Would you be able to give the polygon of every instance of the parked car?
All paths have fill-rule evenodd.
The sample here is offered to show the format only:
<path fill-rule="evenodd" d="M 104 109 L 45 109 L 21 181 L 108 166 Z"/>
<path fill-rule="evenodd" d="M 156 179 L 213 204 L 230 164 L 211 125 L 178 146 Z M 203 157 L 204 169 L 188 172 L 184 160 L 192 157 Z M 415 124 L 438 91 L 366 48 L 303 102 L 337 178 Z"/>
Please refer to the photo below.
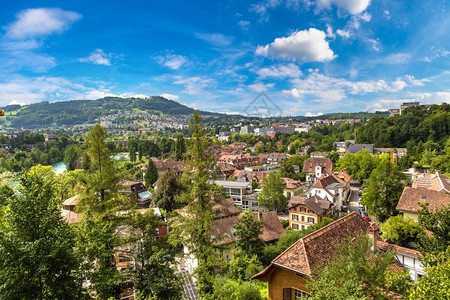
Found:
<path fill-rule="evenodd" d="M 362 189 L 359 189 L 358 195 L 361 196 L 362 194 Z"/>
<path fill-rule="evenodd" d="M 360 202 L 359 205 L 359 209 L 361 209 L 359 210 L 364 209 L 364 207 Z"/>
<path fill-rule="evenodd" d="M 363 219 L 369 222 L 371 221 L 369 217 L 367 215 L 363 217 Z"/>

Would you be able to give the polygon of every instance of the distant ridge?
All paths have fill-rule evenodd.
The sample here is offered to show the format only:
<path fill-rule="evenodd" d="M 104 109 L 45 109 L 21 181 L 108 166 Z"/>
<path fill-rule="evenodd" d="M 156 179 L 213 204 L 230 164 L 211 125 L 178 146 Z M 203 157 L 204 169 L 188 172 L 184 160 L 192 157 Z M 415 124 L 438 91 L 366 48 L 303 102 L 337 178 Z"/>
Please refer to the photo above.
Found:
<path fill-rule="evenodd" d="M 153 96 L 146 98 L 132 98 L 106 97 L 95 100 L 74 100 L 55 102 L 41 102 L 24 106 L 14 105 L 10 105 L 4 108 L 7 116 L 0 120 L 0 125 L 16 128 L 35 128 L 58 125 L 75 125 L 79 124 L 92 123 L 106 115 L 136 111 L 144 111 L 151 114 L 164 115 L 188 115 L 193 113 L 194 109 L 160 96 Z M 215 113 L 200 111 L 204 115 L 216 115 Z"/>

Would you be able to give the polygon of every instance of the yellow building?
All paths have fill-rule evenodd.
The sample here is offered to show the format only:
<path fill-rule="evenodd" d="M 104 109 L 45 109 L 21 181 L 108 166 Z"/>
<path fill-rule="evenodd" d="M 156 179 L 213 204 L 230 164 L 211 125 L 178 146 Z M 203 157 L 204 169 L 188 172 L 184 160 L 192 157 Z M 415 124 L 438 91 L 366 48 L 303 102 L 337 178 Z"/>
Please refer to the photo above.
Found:
<path fill-rule="evenodd" d="M 302 181 L 292 179 L 290 178 L 283 178 L 285 189 L 284 187 L 283 193 L 287 200 L 294 196 L 300 196 L 302 193 L 303 186 L 301 182 Z"/>
<path fill-rule="evenodd" d="M 294 230 L 303 230 L 314 224 L 320 223 L 324 217 L 331 217 L 332 211 L 331 202 L 316 195 L 312 197 L 307 198 L 295 196 L 290 199 L 289 204 L 289 227 Z"/>

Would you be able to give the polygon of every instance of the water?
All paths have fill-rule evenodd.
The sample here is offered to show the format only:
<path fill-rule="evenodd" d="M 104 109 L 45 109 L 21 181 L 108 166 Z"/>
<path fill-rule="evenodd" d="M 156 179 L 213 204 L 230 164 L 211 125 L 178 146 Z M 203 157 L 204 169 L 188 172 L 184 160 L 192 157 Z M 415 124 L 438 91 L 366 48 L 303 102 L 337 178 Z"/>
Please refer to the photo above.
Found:
<path fill-rule="evenodd" d="M 52 165 L 52 168 L 55 173 L 55 174 L 59 174 L 67 172 L 67 168 L 63 160 L 59 162 Z"/>

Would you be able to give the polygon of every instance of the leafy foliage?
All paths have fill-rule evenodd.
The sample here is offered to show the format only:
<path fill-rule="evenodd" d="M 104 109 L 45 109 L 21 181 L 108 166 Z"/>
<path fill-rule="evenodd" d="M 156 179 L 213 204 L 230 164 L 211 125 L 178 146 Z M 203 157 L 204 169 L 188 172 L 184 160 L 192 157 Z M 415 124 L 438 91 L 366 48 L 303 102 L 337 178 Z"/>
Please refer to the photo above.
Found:
<path fill-rule="evenodd" d="M 235 230 L 234 235 L 238 238 L 236 242 L 236 246 L 242 251 L 249 256 L 260 255 L 262 251 L 264 243 L 259 236 L 261 232 L 262 228 L 262 221 L 258 220 L 254 218 L 252 212 L 246 211 L 241 214 L 239 220 L 236 224 L 232 225 Z"/>
<path fill-rule="evenodd" d="M 269 172 L 268 176 L 264 178 L 261 192 L 258 197 L 258 201 L 259 205 L 270 207 L 275 209 L 282 208 L 286 206 L 286 198 L 283 193 L 284 188 L 284 184 L 279 172 Z"/>
<path fill-rule="evenodd" d="M 179 194 L 181 190 L 181 186 L 178 181 L 175 174 L 172 172 L 167 171 L 161 175 L 158 179 L 156 183 L 156 188 L 152 194 L 151 199 L 152 197 L 152 205 L 155 207 L 163 208 L 165 211 L 170 212 L 176 208 L 177 204 L 175 200 L 175 196 Z"/>
<path fill-rule="evenodd" d="M 430 236 L 424 234 L 420 237 L 419 241 L 419 245 L 422 252 L 433 254 L 437 254 L 443 252 L 445 252 L 450 245 L 450 204 L 445 207 L 443 206 L 435 211 L 431 211 L 428 207 L 428 205 L 420 204 L 422 208 L 419 212 L 419 224 L 425 229 L 430 231 L 433 234 Z"/>
<path fill-rule="evenodd" d="M 147 169 L 144 176 L 145 184 L 148 187 L 152 187 L 153 184 L 157 181 L 158 177 L 158 172 L 156 167 L 153 161 L 151 159 L 148 161 L 147 168 Z"/>
<path fill-rule="evenodd" d="M 387 240 L 387 242 L 395 244 L 400 246 L 407 247 L 409 246 L 409 243 L 417 241 L 418 237 L 422 234 L 424 234 L 422 227 L 411 219 L 407 217 L 402 215 L 393 216 L 387 219 L 386 223 L 382 225 L 381 230 L 383 239 Z"/>

